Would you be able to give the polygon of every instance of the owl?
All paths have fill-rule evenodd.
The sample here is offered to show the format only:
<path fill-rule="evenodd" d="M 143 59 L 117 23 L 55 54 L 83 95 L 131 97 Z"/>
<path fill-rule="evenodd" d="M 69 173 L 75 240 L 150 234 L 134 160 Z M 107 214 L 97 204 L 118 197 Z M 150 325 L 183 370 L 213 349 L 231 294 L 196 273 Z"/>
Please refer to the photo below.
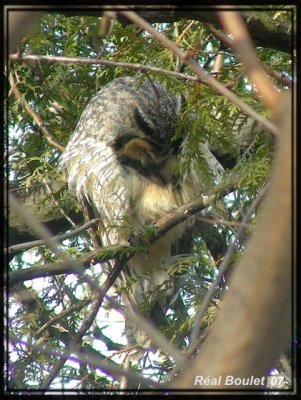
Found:
<path fill-rule="evenodd" d="M 119 77 L 103 87 L 90 101 L 81 116 L 74 132 L 60 160 L 60 168 L 65 170 L 70 191 L 74 190 L 80 202 L 88 202 L 101 221 L 100 234 L 103 246 L 122 244 L 129 239 L 129 230 L 123 228 L 127 224 L 133 226 L 150 225 L 180 206 L 193 200 L 207 189 L 193 160 L 185 172 L 180 174 L 178 168 L 181 144 L 178 140 L 173 140 L 181 108 L 181 97 L 175 96 L 159 83 L 144 77 Z M 193 225 L 193 218 L 175 227 L 151 245 L 147 254 L 135 255 L 129 260 L 116 284 L 125 305 L 130 303 L 137 309 L 154 294 L 156 299 L 149 310 L 144 312 L 145 316 L 155 323 L 159 314 L 164 314 L 174 293 L 173 277 L 168 273 L 168 265 L 165 261 L 178 246 L 186 232 Z M 126 321 L 126 331 L 129 343 L 147 347 L 149 342 L 146 336 L 130 323 Z"/>

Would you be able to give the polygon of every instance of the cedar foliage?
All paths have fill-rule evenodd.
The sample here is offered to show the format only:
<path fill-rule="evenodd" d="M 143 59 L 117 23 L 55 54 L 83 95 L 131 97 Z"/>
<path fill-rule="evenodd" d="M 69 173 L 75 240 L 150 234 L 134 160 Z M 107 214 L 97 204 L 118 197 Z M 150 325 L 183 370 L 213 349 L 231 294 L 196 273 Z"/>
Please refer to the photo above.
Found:
<path fill-rule="evenodd" d="M 176 346 L 184 348 L 188 345 L 194 317 L 215 275 L 222 258 L 234 239 L 238 226 L 219 223 L 219 219 L 240 223 L 261 188 L 267 183 L 273 160 L 274 144 L 269 134 L 256 126 L 256 135 L 240 147 L 237 142 L 236 131 L 241 132 L 248 121 L 234 105 L 202 83 L 177 79 L 164 74 L 147 72 L 149 77 L 160 82 L 176 94 L 182 94 L 186 97 L 185 108 L 174 138 L 183 137 L 182 157 L 179 169 L 181 173 L 192 158 L 196 159 L 205 176 L 212 182 L 212 173 L 198 151 L 199 144 L 208 141 L 215 147 L 220 147 L 231 163 L 226 165 L 226 173 L 220 189 L 227 188 L 230 173 L 239 178 L 230 196 L 219 196 L 219 200 L 206 211 L 207 218 L 213 218 L 213 223 L 199 219 L 190 253 L 168 259 L 171 275 L 177 278 L 181 298 L 168 313 L 169 327 L 163 332 Z M 9 388 L 20 391 L 39 388 L 59 357 L 43 349 L 45 343 L 53 351 L 63 352 L 80 328 L 91 303 L 91 290 L 78 273 L 46 277 L 20 282 L 10 290 L 8 302 L 10 334 L 19 339 L 11 345 L 9 368 Z M 11 89 L 8 100 L 7 140 L 9 148 L 7 176 L 11 188 L 29 209 L 51 228 L 54 234 L 63 233 L 72 227 L 69 222 L 55 224 L 67 215 L 78 225 L 83 223 L 82 210 L 74 196 L 68 192 L 63 175 L 56 169 L 60 152 L 53 147 L 24 107 L 24 102 L 17 99 Z M 40 31 L 29 34 L 22 42 L 20 50 L 21 55 L 63 55 L 67 57 L 85 57 L 153 66 L 172 71 L 179 70 L 179 60 L 149 35 L 133 25 L 114 21 L 106 33 L 102 28 L 102 19 L 94 16 L 69 16 L 53 13 L 43 15 Z M 92 96 L 104 85 L 117 77 L 137 74 L 135 70 L 118 67 L 112 68 L 92 65 L 10 61 L 9 69 L 23 98 L 40 117 L 44 125 L 59 144 L 65 146 L 75 127 L 81 113 Z M 194 52 L 197 62 L 211 74 L 218 51 L 224 50 L 224 64 L 217 78 L 224 85 L 234 82 L 231 89 L 263 116 L 269 117 L 248 81 L 235 52 L 226 47 L 200 22 L 196 21 L 187 29 L 190 22 L 184 19 L 173 23 L 155 23 L 154 26 L 181 47 Z M 80 365 L 68 362 L 61 368 L 50 388 L 86 390 L 117 388 L 118 384 L 111 376 L 82 361 Z M 124 347 L 124 339 L 111 340 L 112 329 L 122 331 L 121 324 L 112 326 L 109 318 L 97 317 L 78 347 L 87 354 L 94 354 L 102 360 Z M 14 255 L 8 271 L 16 271 L 37 266 L 49 266 L 60 261 L 57 256 L 44 245 Z M 269 67 L 288 78 L 292 77 L 292 61 L 290 55 L 270 48 L 256 48 L 260 59 Z M 173 359 L 166 354 L 153 362 L 146 357 L 132 367 L 143 370 L 143 375 L 161 381 L 173 366 Z M 61 248 L 75 258 L 89 253 L 94 248 L 91 232 L 85 231 L 61 243 Z M 218 309 L 218 300 L 227 286 L 228 273 L 218 288 L 202 322 L 201 331 L 205 335 Z M 231 270 L 243 251 L 245 242 L 255 226 L 260 208 L 254 210 L 244 236 L 239 242 L 231 261 Z M 11 245 L 36 238 L 33 233 L 21 228 L 11 215 Z M 67 314 L 40 333 L 36 333 L 47 322 L 72 306 L 79 304 L 83 300 L 87 300 L 79 308 Z M 101 265 L 93 258 L 85 272 L 96 280 L 101 277 Z M 289 20 L 287 11 L 260 11 L 269 20 Z M 129 227 L 137 237 L 144 237 L 144 244 L 153 231 L 146 227 Z M 42 344 L 42 349 L 32 351 L 22 345 L 22 340 L 33 346 L 38 342 Z M 112 306 L 104 302 L 102 316 L 109 315 Z M 183 68 L 185 74 L 194 75 L 189 67 Z M 286 88 L 282 82 L 273 78 L 278 87 Z M 154 302 L 159 293 L 153 293 L 149 301 Z M 120 363 L 120 359 L 116 356 L 109 362 Z"/>

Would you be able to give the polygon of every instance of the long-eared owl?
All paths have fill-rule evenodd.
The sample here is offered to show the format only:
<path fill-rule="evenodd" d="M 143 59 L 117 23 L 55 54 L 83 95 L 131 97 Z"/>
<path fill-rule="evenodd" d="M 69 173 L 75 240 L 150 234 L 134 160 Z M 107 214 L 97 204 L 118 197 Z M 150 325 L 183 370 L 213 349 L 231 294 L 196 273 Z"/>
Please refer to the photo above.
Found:
<path fill-rule="evenodd" d="M 127 240 L 127 230 L 117 227 L 129 223 L 134 226 L 152 224 L 161 217 L 199 196 L 205 188 L 193 162 L 184 174 L 180 174 L 177 167 L 180 148 L 179 141 L 173 139 L 181 106 L 180 96 L 174 96 L 158 83 L 146 78 L 122 77 L 114 80 L 102 88 L 91 100 L 83 112 L 72 136 L 60 160 L 60 167 L 66 171 L 69 188 L 75 190 L 79 200 L 89 202 L 101 219 L 101 238 L 103 246 L 119 244 Z M 132 280 L 132 284 L 125 290 L 120 290 L 124 303 L 130 302 L 138 308 L 150 293 L 158 291 L 156 305 L 162 311 L 168 306 L 168 298 L 173 294 L 173 283 L 163 259 L 171 255 L 172 248 L 181 238 L 192 221 L 188 221 L 173 228 L 164 236 L 152 244 L 147 254 L 139 254 L 129 260 L 117 285 L 126 287 L 127 280 Z M 139 342 L 137 331 L 128 324 L 129 341 L 133 343 L 133 337 Z M 147 316 L 156 321 L 154 313 L 150 311 Z M 143 346 L 142 338 L 139 344 Z"/>

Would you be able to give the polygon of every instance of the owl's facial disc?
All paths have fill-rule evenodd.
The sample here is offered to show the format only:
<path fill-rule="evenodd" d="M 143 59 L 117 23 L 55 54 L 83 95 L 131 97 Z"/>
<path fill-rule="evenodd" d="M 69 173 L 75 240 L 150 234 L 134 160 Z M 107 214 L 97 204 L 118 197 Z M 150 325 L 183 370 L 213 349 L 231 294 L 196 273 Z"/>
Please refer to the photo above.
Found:
<path fill-rule="evenodd" d="M 129 134 L 123 134 L 114 140 L 112 146 L 116 153 L 118 161 L 123 165 L 130 167 L 135 169 L 145 176 L 149 176 L 156 173 L 161 167 L 169 152 L 160 146 L 159 146 L 150 139 L 146 137 L 142 137 Z"/>

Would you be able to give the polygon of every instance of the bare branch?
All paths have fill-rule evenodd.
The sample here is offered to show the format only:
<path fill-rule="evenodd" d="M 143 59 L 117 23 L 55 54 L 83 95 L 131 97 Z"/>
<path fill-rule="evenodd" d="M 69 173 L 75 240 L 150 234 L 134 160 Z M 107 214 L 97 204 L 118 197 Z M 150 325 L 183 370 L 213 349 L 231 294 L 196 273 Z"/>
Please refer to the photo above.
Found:
<path fill-rule="evenodd" d="M 43 277 L 48 277 L 57 275 L 78 274 L 82 275 L 85 269 L 90 268 L 92 262 L 105 262 L 113 258 L 122 259 L 123 256 L 126 259 L 125 253 L 128 256 L 138 253 L 136 249 L 132 249 L 128 244 L 123 246 L 111 246 L 95 250 L 75 259 L 72 259 L 74 263 L 81 265 L 80 270 L 73 266 L 64 262 L 52 263 L 37 267 L 26 268 L 21 270 L 8 272 L 8 277 L 4 273 L 4 281 L 8 278 L 10 290 L 14 290 L 14 286 L 21 282 L 22 282 Z"/>
<path fill-rule="evenodd" d="M 48 142 L 54 147 L 61 152 L 63 152 L 64 148 L 64 147 L 59 144 L 49 131 L 47 127 L 45 126 L 40 117 L 31 107 L 25 99 L 18 89 L 15 81 L 12 74 L 10 72 L 9 76 L 9 80 L 11 85 L 11 88 L 16 98 L 22 102 L 24 106 L 25 109 L 33 119 L 38 126 L 40 128 Z"/>
<path fill-rule="evenodd" d="M 235 47 L 243 63 L 249 78 L 253 82 L 267 107 L 271 109 L 274 113 L 278 111 L 281 97 L 280 91 L 276 89 L 266 75 L 259 59 L 256 54 L 250 35 L 242 18 L 237 12 L 227 11 L 219 11 L 218 14 L 227 31 L 233 35 L 232 46 Z"/>
<path fill-rule="evenodd" d="M 205 25 L 206 29 L 222 42 L 229 48 L 234 47 L 234 45 L 232 39 L 223 32 L 212 25 L 212 24 L 207 23 L 203 25 Z M 292 85 L 292 81 L 279 73 L 279 72 L 274 70 L 268 66 L 264 64 L 262 64 L 262 66 L 267 73 L 272 77 L 273 77 L 282 82 L 288 87 L 290 88 Z"/>
<path fill-rule="evenodd" d="M 132 247 L 130 245 L 104 247 L 91 252 L 82 257 L 75 259 L 68 258 L 68 262 L 64 258 L 62 262 L 47 265 L 40 267 L 27 268 L 22 270 L 9 272 L 8 277 L 11 287 L 20 282 L 46 276 L 51 276 L 60 274 L 83 273 L 83 267 L 88 268 L 90 262 L 94 259 L 99 262 L 104 262 L 114 258 L 118 259 L 124 263 L 134 254 L 140 251 Z M 215 200 L 217 195 L 225 195 L 231 192 L 238 178 L 234 176 L 229 180 L 228 189 L 224 188 L 222 184 L 217 186 L 206 195 L 201 196 L 194 201 L 180 207 L 159 220 L 153 225 L 157 229 L 149 239 L 147 244 L 151 244 L 175 226 L 201 211 L 211 205 Z M 35 244 L 39 243 L 42 245 L 49 245 L 49 235 L 41 241 L 28 242 L 28 247 L 31 243 Z M 138 246 L 142 247 L 138 238 L 132 237 L 129 242 L 136 247 L 138 239 Z M 56 243 L 72 233 L 53 237 L 52 238 Z M 20 205 L 21 213 L 22 218 L 27 213 L 26 208 Z M 76 229 L 87 228 L 91 222 L 98 220 L 93 220 Z M 29 215 L 28 222 L 30 225 L 32 222 Z M 44 235 L 46 234 L 44 230 L 48 231 L 42 226 Z M 18 246 L 10 246 L 14 248 Z M 147 250 L 143 247 L 143 251 Z M 77 230 L 72 230 L 73 233 Z"/>
<path fill-rule="evenodd" d="M 180 43 L 182 39 L 185 35 L 187 35 L 188 32 L 193 25 L 197 23 L 196 22 L 195 20 L 191 20 L 188 25 L 179 36 L 176 41 L 176 44 Z"/>
<path fill-rule="evenodd" d="M 211 333 L 202 347 L 201 355 L 196 358 L 189 369 L 178 380 L 174 382 L 173 386 L 182 388 L 193 387 L 196 375 L 201 371 L 203 376 L 219 377 L 232 376 L 237 377 L 264 376 L 269 368 L 276 362 L 285 347 L 290 336 L 291 318 L 291 290 L 292 286 L 291 261 L 292 230 L 291 205 L 291 145 L 290 96 L 282 104 L 278 122 L 281 131 L 279 148 L 269 190 L 256 231 L 250 240 L 244 254 L 240 260 L 232 276 L 229 284 L 230 290 L 225 294 L 220 311 L 213 324 Z M 225 387 L 225 380 L 218 386 L 219 390 Z M 269 317 L 263 320 L 265 314 Z"/>
<path fill-rule="evenodd" d="M 118 12 L 133 22 L 142 29 L 146 30 L 148 32 L 161 43 L 168 48 L 193 70 L 198 76 L 202 82 L 210 86 L 215 90 L 240 108 L 241 111 L 250 117 L 274 135 L 277 136 L 279 132 L 277 127 L 271 122 L 262 117 L 231 91 L 221 84 L 216 79 L 205 72 L 198 64 L 191 55 L 189 51 L 186 52 L 180 49 L 176 44 L 160 33 L 148 23 L 134 12 L 124 11 L 120 11 Z"/>
<path fill-rule="evenodd" d="M 105 371 L 110 375 L 114 377 L 118 377 L 125 376 L 129 378 L 133 381 L 138 383 L 142 382 L 145 387 L 155 387 L 159 388 L 163 385 L 159 383 L 147 378 L 142 378 L 138 373 L 133 370 L 125 370 L 118 365 L 109 360 L 110 361 L 104 361 L 101 357 L 97 357 L 93 354 L 89 354 L 82 349 L 76 351 L 76 357 L 72 356 L 69 356 L 68 359 L 75 362 L 84 362 L 94 367 L 102 372 Z M 56 357 L 63 357 L 62 353 L 55 350 L 50 346 L 46 344 L 41 345 L 37 344 L 36 349 L 41 351 L 48 355 Z M 12 343 L 20 344 L 26 347 L 31 347 L 28 343 L 18 338 L 11 334 L 10 339 Z M 39 393 L 36 390 L 35 393 Z"/>
<path fill-rule="evenodd" d="M 188 349 L 189 353 L 194 350 L 198 341 L 199 341 L 198 337 L 200 329 L 202 319 L 204 318 L 206 311 L 214 295 L 216 289 L 221 282 L 223 276 L 225 272 L 229 265 L 230 260 L 236 248 L 237 243 L 243 233 L 245 229 L 245 225 L 249 220 L 251 216 L 254 211 L 258 206 L 263 199 L 266 193 L 268 186 L 265 186 L 260 192 L 251 205 L 248 210 L 243 219 L 242 224 L 235 235 L 234 239 L 231 245 L 228 249 L 224 257 L 222 262 L 219 267 L 219 272 L 215 279 L 212 283 L 204 299 L 200 308 L 196 314 L 195 318 L 194 325 L 191 335 L 190 343 Z"/>
<path fill-rule="evenodd" d="M 72 259 L 68 254 L 59 248 L 59 244 L 51 235 L 47 228 L 41 224 L 36 216 L 29 213 L 27 210 L 13 195 L 9 194 L 9 206 L 19 218 L 25 221 L 38 235 L 44 239 L 46 245 L 62 260 L 64 264 L 70 268 L 76 273 L 80 273 L 83 277 L 95 291 L 99 294 L 99 298 L 102 299 L 111 286 L 112 286 L 120 273 L 122 269 L 122 265 L 118 263 L 101 287 L 98 284 L 95 280 L 84 274 L 81 264 L 76 259 Z M 128 256 L 123 258 L 125 263 Z M 9 280 L 10 285 L 12 280 Z"/>
<path fill-rule="evenodd" d="M 45 240 L 37 240 L 35 241 L 31 241 L 26 243 L 22 243 L 17 245 L 14 245 L 4 249 L 4 254 L 12 254 L 24 251 L 40 246 L 45 245 Z M 59 242 L 61 242 L 72 237 L 77 235 L 79 233 L 86 230 L 92 226 L 98 223 L 99 223 L 100 220 L 96 218 L 96 219 L 91 220 L 81 226 L 74 229 L 67 233 L 60 235 L 54 236 L 54 239 Z"/>
<path fill-rule="evenodd" d="M 52 325 L 61 319 L 75 311 L 80 310 L 86 305 L 90 303 L 90 301 L 91 300 L 88 299 L 80 301 L 67 309 L 62 311 L 62 312 L 49 320 L 40 328 L 38 330 L 36 333 L 36 335 L 40 335 L 42 333 L 46 330 Z"/>
<path fill-rule="evenodd" d="M 293 83 L 291 82 L 293 81 L 287 78 L 279 72 L 274 70 L 268 66 L 267 65 L 263 65 L 264 70 L 272 77 L 275 78 L 280 81 L 289 88 L 291 88 Z"/>
<path fill-rule="evenodd" d="M 82 322 L 81 326 L 80 326 L 79 330 L 70 343 L 69 347 L 65 349 L 64 353 L 58 361 L 54 366 L 45 380 L 41 385 L 39 389 L 43 390 L 47 389 L 55 378 L 67 360 L 70 355 L 74 352 L 79 345 L 82 338 L 91 326 L 97 314 L 102 303 L 102 298 L 95 297 L 97 298 L 92 302 L 90 310 L 87 315 Z"/>
<path fill-rule="evenodd" d="M 185 74 L 178 72 L 167 70 L 160 68 L 139 64 L 120 62 L 105 60 L 88 58 L 84 57 L 74 57 L 56 56 L 34 55 L 29 55 L 11 54 L 8 59 L 12 60 L 26 62 L 47 62 L 52 63 L 73 64 L 96 65 L 101 65 L 112 68 L 122 68 L 134 70 L 142 72 L 152 72 L 157 74 L 161 74 L 171 76 L 178 79 L 198 82 L 200 81 L 199 77 Z"/>

